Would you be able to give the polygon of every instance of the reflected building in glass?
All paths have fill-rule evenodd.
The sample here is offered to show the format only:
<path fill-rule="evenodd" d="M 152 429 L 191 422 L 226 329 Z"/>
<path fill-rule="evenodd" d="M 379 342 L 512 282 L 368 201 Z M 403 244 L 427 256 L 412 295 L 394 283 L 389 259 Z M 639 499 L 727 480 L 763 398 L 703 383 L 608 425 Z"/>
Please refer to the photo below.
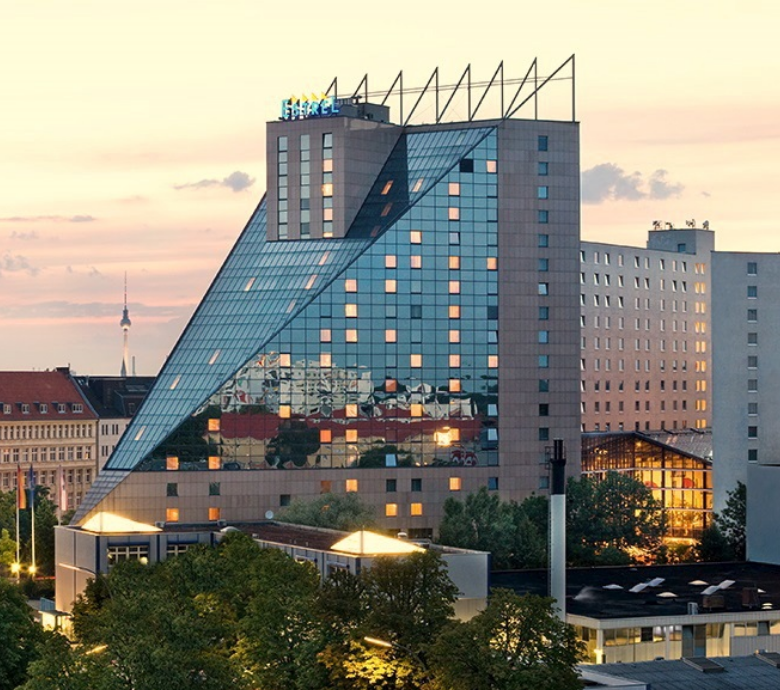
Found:
<path fill-rule="evenodd" d="M 572 474 L 579 472 L 579 127 L 575 120 L 518 119 L 503 104 L 496 119 L 476 120 L 470 106 L 466 122 L 443 122 L 438 111 L 434 123 L 392 122 L 389 106 L 328 96 L 317 102 L 284 101 L 281 119 L 267 124 L 267 191 L 158 376 L 157 381 L 82 506 L 77 521 L 103 509 L 146 522 L 240 521 L 275 513 L 293 500 L 353 491 L 374 506 L 383 525 L 423 536 L 437 526 L 446 497 L 461 497 L 484 486 L 506 498 L 520 498 L 547 487 L 546 451 L 555 436 L 566 441 Z"/>

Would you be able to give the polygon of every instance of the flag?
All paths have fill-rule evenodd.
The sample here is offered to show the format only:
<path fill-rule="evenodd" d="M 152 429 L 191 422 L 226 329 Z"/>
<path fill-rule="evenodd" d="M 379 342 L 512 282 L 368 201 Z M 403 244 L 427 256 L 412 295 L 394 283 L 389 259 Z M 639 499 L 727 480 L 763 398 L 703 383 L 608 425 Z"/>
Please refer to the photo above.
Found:
<path fill-rule="evenodd" d="M 29 497 L 28 504 L 30 507 L 34 507 L 34 498 L 35 484 L 33 466 L 31 465 L 28 470 L 27 489 L 29 493 Z"/>
<path fill-rule="evenodd" d="M 24 511 L 27 507 L 27 495 L 24 486 L 24 475 L 21 468 L 21 465 L 17 464 L 17 508 Z"/>
<path fill-rule="evenodd" d="M 58 470 L 57 492 L 58 500 L 58 506 L 61 512 L 67 511 L 68 507 L 68 497 L 65 479 L 65 469 L 61 466 Z"/>

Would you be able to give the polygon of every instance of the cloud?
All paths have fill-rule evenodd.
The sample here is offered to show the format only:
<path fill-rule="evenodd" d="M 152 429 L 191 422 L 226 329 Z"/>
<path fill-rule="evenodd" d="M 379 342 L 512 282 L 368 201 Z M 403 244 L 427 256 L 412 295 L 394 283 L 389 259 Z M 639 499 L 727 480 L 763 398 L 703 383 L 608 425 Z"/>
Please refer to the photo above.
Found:
<path fill-rule="evenodd" d="M 667 178 L 668 172 L 662 169 L 655 170 L 646 180 L 640 172 L 627 173 L 620 167 L 612 163 L 602 163 L 582 172 L 582 201 L 586 204 L 598 204 L 610 200 L 623 200 L 634 201 L 642 199 L 666 199 L 680 196 L 684 188 L 683 184 L 670 182 Z"/>
<path fill-rule="evenodd" d="M 39 272 L 38 268 L 31 266 L 27 258 L 21 255 L 13 255 L 6 253 L 0 259 L 0 277 L 4 273 L 12 273 L 23 272 L 34 277 Z"/>
<path fill-rule="evenodd" d="M 16 223 L 49 222 L 68 222 L 75 223 L 92 222 L 98 219 L 88 214 L 78 214 L 72 216 L 52 215 L 22 216 L 0 217 L 0 222 Z"/>
<path fill-rule="evenodd" d="M 249 174 L 241 171 L 235 171 L 222 180 L 212 179 L 204 179 L 197 182 L 186 183 L 179 185 L 174 185 L 174 189 L 178 190 L 189 189 L 200 189 L 212 187 L 225 187 L 229 188 L 234 192 L 238 192 L 246 190 L 254 184 L 255 178 L 250 177 Z"/>
<path fill-rule="evenodd" d="M 35 240 L 39 239 L 38 232 L 34 230 L 29 232 L 19 232 L 13 231 L 10 236 L 11 239 L 26 240 Z"/>

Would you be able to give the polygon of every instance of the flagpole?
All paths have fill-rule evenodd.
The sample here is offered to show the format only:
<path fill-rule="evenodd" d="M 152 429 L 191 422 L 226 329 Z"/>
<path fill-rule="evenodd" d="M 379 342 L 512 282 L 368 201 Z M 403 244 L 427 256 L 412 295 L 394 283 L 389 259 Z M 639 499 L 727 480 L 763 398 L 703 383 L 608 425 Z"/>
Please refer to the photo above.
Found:
<path fill-rule="evenodd" d="M 29 489 L 30 493 L 30 498 L 29 505 L 31 513 L 31 540 L 32 544 L 31 555 L 31 562 L 30 573 L 34 576 L 37 570 L 36 563 L 35 532 L 35 484 L 33 478 L 33 466 L 31 465 L 29 474 L 30 480 L 30 485 Z"/>
<path fill-rule="evenodd" d="M 20 580 L 20 565 L 21 564 L 20 555 L 20 493 L 23 489 L 20 483 L 22 480 L 22 476 L 19 463 L 17 463 L 17 494 L 15 503 L 16 507 L 16 564 L 15 562 L 17 580 Z"/>

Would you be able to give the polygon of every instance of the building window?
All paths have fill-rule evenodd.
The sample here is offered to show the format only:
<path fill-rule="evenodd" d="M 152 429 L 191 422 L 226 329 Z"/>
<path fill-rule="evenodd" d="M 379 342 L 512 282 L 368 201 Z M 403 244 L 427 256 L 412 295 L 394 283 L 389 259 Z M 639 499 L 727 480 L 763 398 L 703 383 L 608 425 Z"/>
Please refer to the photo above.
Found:
<path fill-rule="evenodd" d="M 209 496 L 217 496 L 221 495 L 221 486 L 220 482 L 211 482 L 209 485 Z"/>
<path fill-rule="evenodd" d="M 541 233 L 537 235 L 537 246 L 540 248 L 545 248 L 549 247 L 549 235 Z"/>
<path fill-rule="evenodd" d="M 179 521 L 180 512 L 178 508 L 166 508 L 166 522 L 174 523 Z"/>
<path fill-rule="evenodd" d="M 750 298 L 757 298 L 758 296 L 758 287 L 754 285 L 748 285 L 747 288 L 747 297 Z"/>
<path fill-rule="evenodd" d="M 758 436 L 758 427 L 756 426 L 748 426 L 748 438 L 757 438 Z"/>
<path fill-rule="evenodd" d="M 462 487 L 462 481 L 460 477 L 449 477 L 449 491 L 461 491 Z"/>
<path fill-rule="evenodd" d="M 547 135 L 539 135 L 537 139 L 537 151 L 544 152 L 549 150 L 548 145 L 549 147 L 549 140 Z"/>
<path fill-rule="evenodd" d="M 393 478 L 394 479 L 386 479 L 386 493 L 393 493 L 397 491 L 397 480 Z"/>
<path fill-rule="evenodd" d="M 757 309 L 748 309 L 747 312 L 747 318 L 748 322 L 757 322 Z"/>
<path fill-rule="evenodd" d="M 537 220 L 539 224 L 549 224 L 549 210 L 542 209 L 537 211 Z"/>
<path fill-rule="evenodd" d="M 750 275 L 757 275 L 757 262 L 748 262 L 747 265 L 747 274 Z"/>
<path fill-rule="evenodd" d="M 748 345 L 757 345 L 758 343 L 758 333 L 756 332 L 749 332 L 747 335 L 747 339 Z"/>
<path fill-rule="evenodd" d="M 539 161 L 537 165 L 537 174 L 540 176 L 547 176 L 549 173 L 549 163 L 545 161 Z"/>
<path fill-rule="evenodd" d="M 422 244 L 422 232 L 418 230 L 411 230 L 410 233 L 410 244 Z"/>
<path fill-rule="evenodd" d="M 412 503 L 410 506 L 410 516 L 423 516 L 423 503 Z"/>
<path fill-rule="evenodd" d="M 358 492 L 358 479 L 347 479 L 345 482 L 345 492 Z"/>
<path fill-rule="evenodd" d="M 758 365 L 758 357 L 754 355 L 750 355 L 749 357 L 748 355 L 748 362 L 747 364 L 749 369 L 756 369 Z"/>
<path fill-rule="evenodd" d="M 538 367 L 541 368 L 549 368 L 549 355 L 544 354 L 538 356 Z"/>
<path fill-rule="evenodd" d="M 499 490 L 499 477 L 488 477 L 487 482 L 487 486 L 488 490 Z"/>
<path fill-rule="evenodd" d="M 422 492 L 422 478 L 411 478 L 411 492 Z"/>
<path fill-rule="evenodd" d="M 748 461 L 751 462 L 757 462 L 758 460 L 758 449 L 749 449 L 748 452 Z"/>
<path fill-rule="evenodd" d="M 422 354 L 410 354 L 410 368 L 421 368 L 423 360 Z"/>
<path fill-rule="evenodd" d="M 549 441 L 549 427 L 539 427 L 538 432 L 538 441 Z"/>
<path fill-rule="evenodd" d="M 279 497 L 279 506 L 282 507 L 286 507 L 290 505 L 291 501 L 291 495 L 289 494 L 281 494 Z"/>
<path fill-rule="evenodd" d="M 179 468 L 179 458 L 176 456 L 168 456 L 166 459 L 166 470 L 171 471 L 177 471 Z"/>
<path fill-rule="evenodd" d="M 549 199 L 549 187 L 546 185 L 541 185 L 537 187 L 537 199 Z"/>
<path fill-rule="evenodd" d="M 398 517 L 398 503 L 386 503 L 385 506 L 385 517 Z"/>
<path fill-rule="evenodd" d="M 488 173 L 495 174 L 497 171 L 497 161 L 495 160 L 486 160 L 486 172 Z"/>
<path fill-rule="evenodd" d="M 221 519 L 221 509 L 218 507 L 208 507 L 208 520 L 212 522 L 217 521 Z"/>
<path fill-rule="evenodd" d="M 167 483 L 166 494 L 169 497 L 178 497 L 178 483 Z"/>
<path fill-rule="evenodd" d="M 549 293 L 549 283 L 545 282 L 539 282 L 538 285 L 538 294 L 544 296 L 548 295 Z"/>

